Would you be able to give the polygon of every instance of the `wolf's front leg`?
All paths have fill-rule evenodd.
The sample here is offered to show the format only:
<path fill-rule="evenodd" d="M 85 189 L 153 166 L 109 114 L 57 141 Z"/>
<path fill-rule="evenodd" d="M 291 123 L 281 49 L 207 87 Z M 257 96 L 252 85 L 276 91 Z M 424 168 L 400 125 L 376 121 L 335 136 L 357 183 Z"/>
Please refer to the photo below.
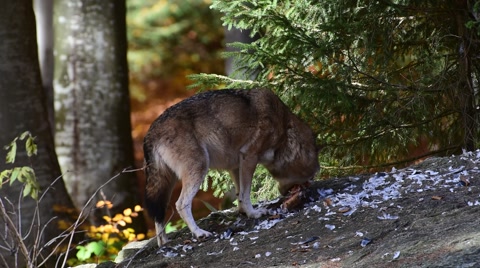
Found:
<path fill-rule="evenodd" d="M 239 199 L 239 211 L 244 213 L 250 218 L 259 218 L 264 215 L 267 214 L 267 209 L 263 208 L 254 209 L 250 201 L 249 204 L 244 204 L 248 202 L 241 202 Z"/>
<path fill-rule="evenodd" d="M 239 176 L 239 180 L 238 199 L 239 211 L 244 213 L 250 218 L 258 218 L 266 214 L 267 210 L 264 208 L 254 209 L 252 205 L 250 196 L 253 174 L 257 164 L 257 157 L 248 157 L 242 155 L 240 161 Z"/>

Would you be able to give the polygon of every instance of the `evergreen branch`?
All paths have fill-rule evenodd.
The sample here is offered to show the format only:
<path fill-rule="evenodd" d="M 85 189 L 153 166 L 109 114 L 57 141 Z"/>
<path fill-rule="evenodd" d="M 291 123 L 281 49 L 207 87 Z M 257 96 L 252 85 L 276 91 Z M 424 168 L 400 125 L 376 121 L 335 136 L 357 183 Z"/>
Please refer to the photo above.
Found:
<path fill-rule="evenodd" d="M 259 83 L 274 85 L 284 101 L 302 115 L 330 148 L 327 161 L 352 163 L 369 151 L 377 159 L 399 159 L 406 145 L 418 142 L 417 137 L 431 137 L 426 146 L 433 148 L 448 148 L 451 140 L 462 140 L 465 132 L 479 128 L 465 125 L 461 111 L 470 111 L 475 106 L 461 107 L 456 98 L 457 94 L 458 60 L 458 47 L 462 46 L 458 27 L 451 27 L 461 14 L 468 14 L 468 7 L 464 10 L 454 3 L 445 3 L 440 9 L 432 2 L 394 4 L 384 0 L 378 3 L 338 1 L 325 2 L 314 4 L 310 1 L 281 2 L 277 1 L 237 1 L 227 2 L 215 0 L 216 9 L 220 8 L 229 24 L 261 34 L 259 39 L 252 44 L 236 45 L 240 51 L 232 54 L 241 68 L 251 70 L 257 66 L 263 67 L 257 78 Z M 469 71 L 472 78 L 480 68 L 478 62 L 472 58 Z M 242 82 L 216 79 L 230 85 Z M 478 98 L 473 91 L 469 104 Z M 471 45 L 479 38 L 472 35 Z"/>
<path fill-rule="evenodd" d="M 393 128 L 378 131 L 366 136 L 358 136 L 343 143 L 338 143 L 334 144 L 332 143 L 328 144 L 328 143 L 323 146 L 335 147 L 350 146 L 358 143 L 362 141 L 371 140 L 392 132 L 399 129 L 416 128 L 451 115 L 459 112 L 453 111 L 446 111 L 442 113 L 435 116 L 431 118 L 414 123 L 408 124 L 395 125 L 393 122 L 385 121 Z M 355 128 L 357 129 L 349 128 L 335 128 L 334 131 L 345 132 L 352 132 L 356 133 L 366 131 L 371 128 L 375 129 L 386 125 L 384 124 L 376 124 L 378 125 L 369 126 L 362 128 Z"/>
<path fill-rule="evenodd" d="M 240 79 L 236 79 L 221 75 L 215 74 L 206 74 L 202 73 L 202 74 L 189 75 L 188 78 L 193 80 L 197 82 L 188 87 L 193 88 L 199 87 L 205 90 L 205 85 L 216 87 L 223 83 L 226 84 L 226 87 L 230 88 L 233 86 L 244 85 L 248 87 L 259 86 L 262 84 L 256 81 Z"/>
<path fill-rule="evenodd" d="M 341 167 L 329 166 L 321 166 L 321 169 L 330 170 L 361 170 L 376 169 L 389 167 L 399 165 L 403 165 L 412 163 L 430 156 L 442 154 L 449 151 L 455 151 L 460 149 L 462 145 L 456 144 L 458 145 L 454 145 L 441 149 L 439 149 L 434 151 L 430 151 L 421 155 L 405 159 L 398 161 L 374 165 L 353 165 Z"/>
<path fill-rule="evenodd" d="M 458 111 L 448 110 L 431 118 L 414 123 L 410 124 L 406 124 L 396 125 L 393 123 L 390 122 L 388 123 L 396 129 L 405 128 L 415 128 L 430 123 L 439 119 L 447 117 L 454 114 L 458 114 Z"/>

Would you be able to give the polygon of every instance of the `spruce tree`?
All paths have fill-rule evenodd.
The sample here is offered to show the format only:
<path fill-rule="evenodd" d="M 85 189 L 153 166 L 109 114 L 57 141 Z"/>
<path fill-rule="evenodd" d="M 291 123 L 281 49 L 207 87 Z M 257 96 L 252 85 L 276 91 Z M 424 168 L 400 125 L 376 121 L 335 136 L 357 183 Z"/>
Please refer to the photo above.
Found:
<path fill-rule="evenodd" d="M 254 80 L 245 80 L 213 74 L 200 74 L 191 77 L 196 81 L 195 86 L 205 88 L 219 87 L 236 88 L 268 87 L 273 90 L 318 133 L 318 143 L 324 147 L 320 154 L 323 175 L 342 170 L 350 172 L 406 164 L 425 156 L 458 153 L 463 149 L 472 150 L 478 148 L 478 79 L 480 75 L 479 34 L 480 13 L 476 1 L 416 1 L 412 0 L 380 1 L 324 1 L 302 0 L 291 1 L 261 0 L 213 0 L 212 8 L 221 12 L 224 25 L 250 31 L 259 38 L 251 43 L 232 43 L 238 50 L 225 55 L 234 58 L 239 71 L 256 75 Z M 425 152 L 413 154 L 411 149 L 421 145 L 425 147 Z"/>

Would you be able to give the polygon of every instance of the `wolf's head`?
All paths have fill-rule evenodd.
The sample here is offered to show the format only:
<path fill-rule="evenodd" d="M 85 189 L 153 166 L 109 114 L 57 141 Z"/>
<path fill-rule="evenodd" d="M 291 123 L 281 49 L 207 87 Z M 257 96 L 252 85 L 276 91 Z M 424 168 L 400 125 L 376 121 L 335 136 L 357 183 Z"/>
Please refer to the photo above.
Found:
<path fill-rule="evenodd" d="M 319 151 L 315 142 L 315 135 L 308 125 L 301 121 L 297 118 L 293 117 L 290 122 L 287 129 L 287 138 L 284 145 L 276 150 L 273 163 L 266 166 L 272 175 L 279 183 L 279 190 L 282 195 L 286 195 L 293 186 L 304 183 L 313 178 L 319 169 L 318 156 Z"/>

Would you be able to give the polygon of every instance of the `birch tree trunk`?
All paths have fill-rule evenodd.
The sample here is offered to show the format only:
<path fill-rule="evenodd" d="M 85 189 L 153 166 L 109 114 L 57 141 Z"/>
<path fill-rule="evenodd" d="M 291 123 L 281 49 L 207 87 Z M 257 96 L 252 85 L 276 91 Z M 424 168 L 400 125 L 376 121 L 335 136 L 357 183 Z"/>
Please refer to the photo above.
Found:
<path fill-rule="evenodd" d="M 54 69 L 53 62 L 54 64 L 53 49 L 53 0 L 33 0 L 36 20 L 37 39 L 39 60 L 43 87 L 46 95 L 48 118 L 52 129 L 52 133 L 54 133 L 55 124 L 54 123 L 53 88 L 53 73 Z"/>
<path fill-rule="evenodd" d="M 38 155 L 29 159 L 24 150 L 19 147 L 14 166 L 31 166 L 34 170 L 41 189 L 44 191 L 61 175 L 55 152 L 53 138 L 46 110 L 45 97 L 42 87 L 37 50 L 35 28 L 35 20 L 31 0 L 22 0 L 16 1 L 0 0 L 0 74 L 0 125 L 2 129 L 0 133 L 0 148 L 10 143 L 13 139 L 24 131 L 28 130 L 35 136 L 38 147 Z M 19 222 L 19 232 L 23 235 L 30 233 L 24 240 L 29 247 L 35 245 L 44 246 L 46 242 L 60 234 L 57 224 L 61 217 L 55 219 L 54 206 L 72 209 L 73 205 L 66 191 L 62 180 L 57 180 L 47 192 L 39 207 L 39 223 L 33 213 L 36 209 L 36 203 L 31 197 L 20 198 L 23 184 L 17 181 L 10 186 L 6 184 L 1 187 L 0 196 L 4 202 L 8 199 L 14 206 L 6 206 L 14 210 L 16 214 L 10 214 L 15 223 Z M 0 216 L 0 258 L 0 267 L 25 267 L 22 257 L 15 262 L 15 256 L 18 252 L 18 245 L 8 233 L 5 223 Z M 13 166 L 5 164 L 6 150 L 0 149 L 0 171 L 13 168 Z M 35 233 L 45 227 L 45 231 L 40 240 L 34 239 Z M 29 227 L 33 223 L 33 231 L 29 232 Z M 21 213 L 16 210 L 19 206 Z"/>
<path fill-rule="evenodd" d="M 99 187 L 122 170 L 133 166 L 133 148 L 131 134 L 128 82 L 126 27 L 125 17 L 126 13 L 124 1 L 108 0 L 103 1 L 87 0 L 55 0 L 54 5 L 55 53 L 55 69 L 54 80 L 56 123 L 56 147 L 60 165 L 65 173 L 66 186 L 77 208 L 81 208 Z M 134 173 L 125 173 L 109 184 L 102 190 L 103 196 L 97 196 L 98 199 L 108 198 L 119 209 L 133 206 L 136 202 L 137 193 Z"/>

